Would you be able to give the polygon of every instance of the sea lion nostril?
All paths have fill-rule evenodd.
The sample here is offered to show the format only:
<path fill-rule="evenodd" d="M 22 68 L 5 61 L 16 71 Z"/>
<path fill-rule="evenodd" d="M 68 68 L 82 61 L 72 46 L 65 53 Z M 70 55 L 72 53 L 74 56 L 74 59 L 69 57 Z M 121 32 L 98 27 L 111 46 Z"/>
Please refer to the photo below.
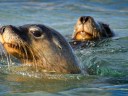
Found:
<path fill-rule="evenodd" d="M 8 25 L 6 26 L 2 26 L 0 29 L 0 34 L 2 34 L 6 31 L 4 30 L 7 29 L 12 30 L 13 26 L 12 25 Z"/>
<path fill-rule="evenodd" d="M 84 16 L 80 17 L 79 21 L 80 19 L 80 22 L 84 23 L 88 21 L 90 17 L 91 16 Z"/>
<path fill-rule="evenodd" d="M 0 28 L 0 34 L 3 34 L 5 30 L 6 27 L 4 26 Z"/>
<path fill-rule="evenodd" d="M 84 17 L 86 16 L 82 16 L 81 15 L 80 20 L 82 23 L 84 21 Z"/>
<path fill-rule="evenodd" d="M 88 16 L 86 17 L 85 17 L 84 21 L 87 22 L 88 21 L 90 17 Z"/>

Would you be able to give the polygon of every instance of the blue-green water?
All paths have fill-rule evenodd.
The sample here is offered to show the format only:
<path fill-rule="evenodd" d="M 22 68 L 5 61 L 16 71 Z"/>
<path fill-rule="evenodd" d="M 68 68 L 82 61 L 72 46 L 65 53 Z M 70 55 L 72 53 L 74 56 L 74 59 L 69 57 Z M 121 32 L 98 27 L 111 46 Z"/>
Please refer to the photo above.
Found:
<path fill-rule="evenodd" d="M 72 34 L 74 25 L 79 16 L 88 15 L 92 16 L 98 21 L 106 22 L 112 28 L 116 35 L 112 40 L 106 40 L 102 43 L 95 47 L 87 48 L 83 50 L 76 50 L 75 53 L 81 62 L 81 65 L 85 67 L 88 70 L 89 74 L 88 76 L 82 76 L 78 74 L 74 75 L 70 74 L 59 76 L 54 75 L 48 77 L 52 79 L 45 79 L 41 74 L 31 73 L 20 73 L 23 75 L 19 75 L 14 72 L 9 73 L 7 68 L 8 62 L 7 58 L 2 55 L 0 58 L 1 59 L 0 64 L 1 68 L 0 69 L 0 96 L 127 96 L 128 94 L 128 1 L 126 0 L 0 0 L 0 24 L 3 25 L 11 24 L 16 25 L 21 25 L 31 23 L 38 23 L 47 25 L 55 29 L 60 32 L 64 36 Z M 17 65 L 13 65 L 14 61 L 9 68 L 17 67 Z M 57 80 L 52 80 L 55 78 Z"/>

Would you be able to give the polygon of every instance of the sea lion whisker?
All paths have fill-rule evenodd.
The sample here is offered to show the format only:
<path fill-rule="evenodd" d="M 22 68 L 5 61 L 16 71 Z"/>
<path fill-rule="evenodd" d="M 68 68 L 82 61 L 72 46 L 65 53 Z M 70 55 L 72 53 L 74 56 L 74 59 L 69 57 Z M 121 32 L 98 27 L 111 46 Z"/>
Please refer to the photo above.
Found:
<path fill-rule="evenodd" d="M 23 58 L 26 60 L 27 59 L 28 61 L 28 55 L 27 51 L 26 46 L 22 44 L 23 46 L 22 47 L 25 54 Z M 20 46 L 20 45 L 19 44 L 19 46 Z M 22 49 L 21 48 L 21 50 L 22 50 Z"/>
<path fill-rule="evenodd" d="M 37 51 L 39 51 L 40 53 L 38 53 L 39 58 L 42 58 L 41 60 L 43 63 L 42 63 L 42 66 L 44 66 L 45 67 L 47 65 L 47 68 L 50 68 L 50 70 L 47 71 L 50 71 L 52 69 L 52 72 L 57 70 L 53 66 L 52 68 L 50 67 L 51 65 L 55 65 L 56 63 L 53 62 L 49 62 L 49 60 L 47 59 L 47 57 L 44 55 L 43 50 L 44 48 L 42 47 L 42 49 L 38 49 L 36 48 Z M 40 53 L 42 53 L 41 55 Z M 56 59 L 58 59 L 57 57 Z M 46 64 L 44 65 L 44 64 Z M 43 57 L 43 58 L 42 58 Z"/>
<path fill-rule="evenodd" d="M 42 50 L 44 50 L 42 46 L 42 49 L 37 49 L 37 48 L 35 48 L 37 51 L 39 51 L 40 53 L 38 53 L 39 58 L 42 57 L 45 59 L 45 61 L 47 61 L 49 65 L 49 62 L 45 56 Z M 42 54 L 41 54 L 42 53 Z M 43 56 L 42 56 L 43 55 Z"/>
<path fill-rule="evenodd" d="M 98 29 L 96 27 L 96 22 L 93 21 L 92 25 L 92 29 L 91 27 L 93 33 L 93 37 L 95 40 L 98 36 L 98 40 L 99 38 L 100 40 L 99 36 L 100 37 L 99 33 L 101 32 L 97 31 Z"/>
<path fill-rule="evenodd" d="M 11 56 L 12 55 L 8 54 L 9 64 L 12 65 L 12 61 Z"/>
<path fill-rule="evenodd" d="M 37 63 L 37 58 L 35 56 L 31 46 L 27 46 L 29 49 L 31 56 L 32 54 L 32 59 L 33 61 L 32 66 L 35 66 L 35 70 L 38 71 L 38 70 L 37 66 L 38 68 Z"/>
<path fill-rule="evenodd" d="M 90 35 L 91 33 L 93 40 L 95 37 L 95 33 L 92 27 L 93 27 L 93 24 L 88 24 L 88 26 L 87 26 L 90 31 Z"/>
<path fill-rule="evenodd" d="M 2 50 L 6 58 L 6 62 L 8 59 L 7 60 L 8 56 L 7 58 L 7 52 L 4 51 L 6 50 Z"/>
<path fill-rule="evenodd" d="M 9 56 L 7 55 L 9 55 L 3 48 L 2 46 L 2 50 L 4 54 L 4 55 L 6 58 L 7 64 L 9 69 L 10 63 Z M 3 55 L 3 54 L 2 53 L 2 55 Z"/>
<path fill-rule="evenodd" d="M 36 50 L 40 51 L 41 53 L 38 53 L 38 58 L 42 58 L 41 61 L 42 62 L 41 66 L 43 66 L 43 67 L 46 66 L 44 64 L 49 64 L 49 61 L 47 60 L 44 54 L 43 51 L 42 51 L 43 49 L 42 50 L 36 49 Z M 42 54 L 41 54 L 42 53 Z"/>
<path fill-rule="evenodd" d="M 10 56 L 8 53 L 6 57 L 7 57 L 7 58 L 8 70 L 11 64 L 10 63 L 10 58 L 9 60 Z"/>
<path fill-rule="evenodd" d="M 0 57 L 1 57 L 1 61 L 5 60 L 4 59 L 5 53 L 3 47 L 1 45 Z"/>
<path fill-rule="evenodd" d="M 1 51 L 0 52 L 0 56 L 3 61 L 3 55 L 2 54 L 3 50 Z"/>
<path fill-rule="evenodd" d="M 92 29 L 91 27 L 93 34 L 93 35 L 94 40 L 97 36 L 97 31 L 95 26 L 95 22 L 93 23 L 92 24 Z"/>
<path fill-rule="evenodd" d="M 42 64 L 40 66 L 44 69 L 42 71 L 44 72 L 49 72 L 51 70 L 48 70 L 46 71 L 46 65 L 48 69 L 51 68 L 49 67 L 55 63 L 50 63 L 48 59 L 47 60 L 47 56 L 46 58 L 43 52 L 43 46 L 42 49 L 35 48 L 36 51 L 38 51 L 37 56 L 38 54 L 38 58 L 40 58 L 40 62 L 42 62 Z M 39 61 L 38 62 L 39 64 Z M 52 67 L 52 69 L 53 69 L 53 68 Z"/>

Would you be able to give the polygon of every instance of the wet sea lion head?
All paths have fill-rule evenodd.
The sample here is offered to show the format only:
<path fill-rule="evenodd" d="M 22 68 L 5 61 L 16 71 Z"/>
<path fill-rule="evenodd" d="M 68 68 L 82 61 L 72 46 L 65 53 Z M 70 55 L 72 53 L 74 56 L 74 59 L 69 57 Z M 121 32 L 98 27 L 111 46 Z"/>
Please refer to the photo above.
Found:
<path fill-rule="evenodd" d="M 113 34 L 110 28 L 109 29 L 109 25 L 106 24 L 101 22 L 96 22 L 93 17 L 89 16 L 82 16 L 77 20 L 77 23 L 76 23 L 74 28 L 74 32 L 72 36 L 73 39 L 78 41 L 82 41 L 91 40 L 100 39 L 108 37 L 112 37 L 113 35 Z"/>
<path fill-rule="evenodd" d="M 63 73 L 79 73 L 81 72 L 79 68 L 78 62 L 70 46 L 67 42 L 63 36 L 56 31 L 44 25 L 38 24 L 26 24 L 28 25 L 18 26 L 18 27 L 10 25 L 4 26 L 0 28 L 0 41 L 3 45 L 4 47 L 7 52 L 8 53 L 19 59 L 23 64 L 26 64 L 36 66 L 43 70 L 44 71 L 48 72 Z"/>

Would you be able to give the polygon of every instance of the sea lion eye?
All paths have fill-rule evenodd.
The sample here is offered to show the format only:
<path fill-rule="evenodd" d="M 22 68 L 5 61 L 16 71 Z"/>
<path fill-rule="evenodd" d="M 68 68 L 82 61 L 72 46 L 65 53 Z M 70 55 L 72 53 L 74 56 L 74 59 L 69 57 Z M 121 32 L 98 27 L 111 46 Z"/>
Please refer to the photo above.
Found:
<path fill-rule="evenodd" d="M 32 33 L 35 37 L 39 37 L 43 34 L 39 31 L 33 31 Z"/>
<path fill-rule="evenodd" d="M 39 27 L 35 26 L 33 26 L 29 28 L 29 32 L 35 37 L 41 37 L 42 35 L 42 31 Z"/>

